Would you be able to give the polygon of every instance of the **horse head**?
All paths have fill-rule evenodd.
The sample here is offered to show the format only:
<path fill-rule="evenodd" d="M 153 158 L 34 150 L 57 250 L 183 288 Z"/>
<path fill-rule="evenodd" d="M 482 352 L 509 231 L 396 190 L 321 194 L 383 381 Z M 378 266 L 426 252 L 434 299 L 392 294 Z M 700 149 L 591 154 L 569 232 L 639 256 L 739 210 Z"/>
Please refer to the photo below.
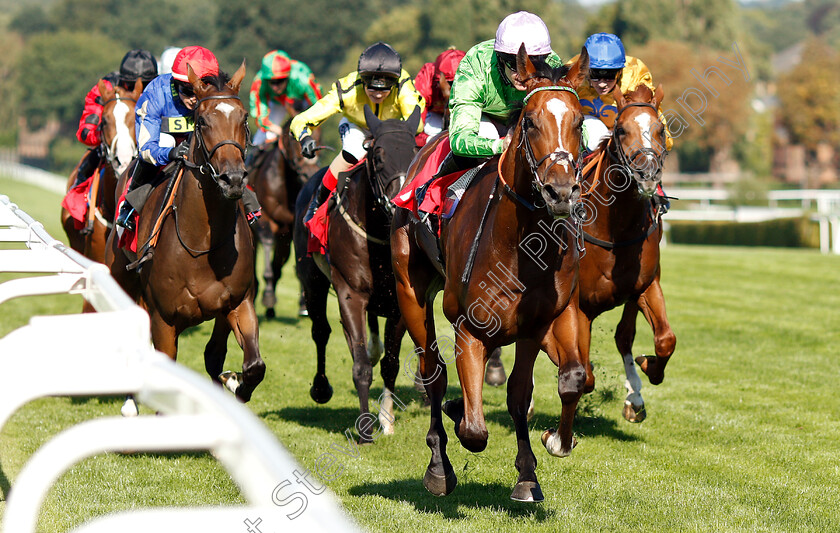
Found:
<path fill-rule="evenodd" d="M 246 173 L 244 161 L 245 148 L 249 142 L 248 113 L 238 96 L 240 86 L 245 74 L 245 61 L 228 81 L 224 75 L 199 78 L 188 64 L 188 77 L 198 99 L 194 112 L 194 131 L 190 157 L 200 174 L 211 177 L 225 198 L 234 200 L 242 197 L 246 183 Z"/>
<path fill-rule="evenodd" d="M 526 164 L 518 166 L 525 171 L 517 173 L 517 180 L 527 180 L 542 198 L 550 215 L 556 218 L 567 218 L 580 197 L 580 166 L 581 126 L 584 115 L 575 90 L 585 83 L 589 62 L 589 57 L 584 47 L 577 62 L 569 68 L 552 68 L 544 64 L 535 66 L 527 55 L 523 44 L 517 53 L 517 76 L 522 81 L 527 92 L 511 144 L 518 148 L 518 160 L 524 159 Z"/>
<path fill-rule="evenodd" d="M 641 85 L 626 94 L 621 94 L 619 89 L 614 90 L 618 111 L 612 135 L 612 141 L 618 156 L 618 161 L 635 179 L 639 192 L 648 198 L 654 194 L 661 180 L 664 158 L 667 154 L 665 125 L 658 116 L 658 108 L 664 96 L 664 92 L 660 84 L 653 92 L 648 86 Z"/>
<path fill-rule="evenodd" d="M 137 148 L 135 132 L 135 105 L 143 90 L 142 81 L 138 79 L 131 91 L 119 86 L 111 88 L 102 80 L 97 84 L 103 104 L 102 114 L 99 125 L 104 156 L 119 177 L 137 153 Z"/>
<path fill-rule="evenodd" d="M 395 119 L 381 121 L 366 104 L 364 110 L 365 118 L 373 138 L 367 154 L 369 173 L 371 183 L 378 200 L 390 214 L 392 208 L 390 201 L 399 191 L 405 182 L 407 172 L 416 152 L 415 136 L 421 116 L 418 106 L 406 121 Z"/>

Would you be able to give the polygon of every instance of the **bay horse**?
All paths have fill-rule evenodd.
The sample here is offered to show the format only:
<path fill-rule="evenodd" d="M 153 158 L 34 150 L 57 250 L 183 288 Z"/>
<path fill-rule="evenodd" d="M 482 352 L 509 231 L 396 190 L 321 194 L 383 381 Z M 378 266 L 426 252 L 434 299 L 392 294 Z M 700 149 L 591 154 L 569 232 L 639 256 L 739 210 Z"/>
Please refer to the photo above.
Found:
<path fill-rule="evenodd" d="M 399 305 L 410 335 L 420 350 L 420 369 L 431 404 L 431 422 L 425 441 L 433 453 L 422 483 L 434 495 L 450 494 L 458 480 L 446 453 L 447 438 L 440 413 L 446 413 L 455 423 L 455 432 L 464 448 L 476 453 L 485 449 L 488 437 L 482 405 L 483 378 L 488 354 L 500 346 L 516 343 L 516 361 L 508 381 L 507 405 L 514 422 L 518 448 L 515 465 L 520 474 L 510 498 L 520 501 L 539 501 L 544 499 L 535 473 L 536 461 L 529 442 L 527 415 L 533 388 L 533 365 L 541 348 L 558 368 L 558 391 L 562 404 L 559 428 L 545 431 L 541 438 L 549 454 L 567 457 L 575 445 L 571 427 L 577 405 L 587 377 L 578 346 L 577 280 L 580 243 L 570 216 L 581 192 L 578 182 L 582 111 L 575 89 L 585 83 L 589 60 L 585 48 L 574 66 L 555 69 L 545 66 L 537 70 L 521 46 L 517 56 L 517 72 L 527 91 L 521 111 L 511 113 L 516 120 L 509 147 L 502 156 L 491 158 L 472 180 L 452 218 L 441 220 L 440 249 L 444 266 L 442 273 L 421 245 L 421 222 L 408 210 L 399 210 L 392 225 L 391 246 Z M 447 385 L 447 361 L 435 336 L 433 301 L 438 291 L 443 290 L 443 312 L 455 329 L 455 361 L 463 397 L 441 405 Z M 535 239 L 542 245 L 537 251 L 528 244 Z M 414 163 L 408 177 L 413 178 L 418 166 Z"/>
<path fill-rule="evenodd" d="M 116 210 L 116 188 L 118 176 L 126 169 L 137 152 L 135 132 L 135 105 L 143 89 L 142 81 L 137 80 L 132 91 L 119 86 L 111 88 L 100 79 L 98 87 L 103 104 L 102 113 L 98 127 L 101 135 L 100 149 L 107 164 L 102 166 L 103 172 L 96 169 L 90 191 L 93 225 L 89 228 L 77 229 L 73 219 L 64 207 L 61 211 L 61 222 L 71 247 L 94 261 L 104 263 L 107 236 L 113 224 Z M 71 174 L 67 184 L 68 192 L 77 178 L 78 165 Z"/>
<path fill-rule="evenodd" d="M 220 382 L 227 350 L 227 339 L 232 330 L 244 353 L 242 375 L 233 386 L 227 384 L 241 401 L 248 401 L 256 387 L 264 378 L 265 365 L 259 354 L 258 323 L 254 307 L 255 285 L 255 244 L 244 213 L 241 200 L 245 185 L 244 151 L 248 141 L 248 113 L 237 95 L 245 73 L 244 62 L 228 81 L 227 75 L 211 76 L 200 79 L 188 67 L 188 78 L 197 96 L 194 118 L 195 128 L 190 140 L 189 151 L 180 179 L 157 185 L 141 210 L 137 229 L 138 245 L 147 242 L 154 233 L 158 239 L 151 258 L 141 265 L 139 273 L 127 270 L 128 264 L 136 258 L 117 246 L 116 231 L 109 236 L 107 262 L 115 279 L 150 315 L 152 340 L 156 349 L 176 360 L 179 335 L 186 329 L 211 319 L 215 321 L 213 332 L 204 352 L 205 368 L 213 380 Z M 171 207 L 164 208 L 168 183 L 173 183 Z M 124 188 L 125 173 L 121 181 Z"/>
<path fill-rule="evenodd" d="M 249 174 L 249 180 L 256 194 L 262 209 L 262 216 L 255 229 L 255 235 L 262 245 L 264 257 L 264 284 L 262 302 L 266 308 L 266 318 L 274 318 L 276 301 L 275 288 L 281 276 L 283 267 L 290 257 L 293 237 L 292 231 L 295 219 L 295 202 L 304 183 L 317 171 L 317 167 L 301 156 L 299 144 L 293 138 L 286 123 L 282 134 L 265 153 L 259 156 Z"/>
<path fill-rule="evenodd" d="M 659 118 L 657 110 L 664 96 L 661 85 L 653 91 L 643 85 L 623 96 L 618 88 L 615 93 L 618 111 L 612 134 L 596 150 L 593 161 L 584 174 L 584 203 L 586 214 L 583 228 L 586 252 L 580 263 L 580 305 L 579 310 L 580 348 L 584 361 L 589 360 L 592 321 L 601 314 L 623 304 L 623 312 L 615 333 L 616 345 L 623 359 L 628 393 L 623 410 L 624 418 L 631 422 L 642 422 L 647 415 L 641 393 L 641 381 L 635 369 L 632 351 L 636 330 L 636 315 L 640 309 L 653 330 L 656 356 L 640 356 L 635 360 L 654 385 L 660 384 L 664 377 L 664 368 L 675 349 L 676 339 L 667 318 L 663 293 L 660 284 L 660 255 L 659 244 L 662 235 L 661 214 L 652 198 L 660 182 L 666 149 L 665 127 Z M 587 381 L 587 392 L 594 388 L 594 376 L 590 371 Z"/>
<path fill-rule="evenodd" d="M 310 394 L 316 403 L 327 403 L 333 394 L 325 369 L 325 351 L 331 330 L 326 315 L 326 302 L 331 281 L 337 295 L 344 334 L 353 359 L 353 380 L 359 397 L 360 421 L 369 416 L 369 397 L 373 366 L 379 358 L 377 316 L 386 317 L 384 353 L 379 366 L 385 389 L 380 399 L 379 420 L 385 434 L 393 433 L 393 393 L 399 368 L 399 351 L 405 328 L 396 302 L 394 277 L 391 268 L 389 229 L 394 208 L 391 201 L 405 183 L 405 176 L 416 150 L 414 137 L 421 118 L 418 107 L 406 121 L 395 119 L 381 121 L 366 105 L 364 118 L 373 136 L 365 160 L 346 173 L 341 173 L 329 217 L 329 266 L 320 254 L 307 255 L 308 228 L 301 221 L 324 172 L 312 178 L 299 196 L 296 208 L 295 238 L 296 270 L 303 287 L 306 304 L 312 324 L 311 335 L 316 344 L 317 368 Z M 374 440 L 371 424 L 357 425 L 360 443 L 368 443 Z M 371 331 L 371 343 L 366 338 L 366 322 Z"/>

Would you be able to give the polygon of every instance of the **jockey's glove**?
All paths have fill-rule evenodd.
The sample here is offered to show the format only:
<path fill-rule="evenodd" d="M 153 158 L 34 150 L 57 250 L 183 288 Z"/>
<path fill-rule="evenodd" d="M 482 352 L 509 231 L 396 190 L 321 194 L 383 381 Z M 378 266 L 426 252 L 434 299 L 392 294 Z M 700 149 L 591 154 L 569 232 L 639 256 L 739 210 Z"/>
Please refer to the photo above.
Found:
<path fill-rule="evenodd" d="M 178 158 L 185 158 L 189 152 L 189 145 L 188 141 L 184 140 L 176 146 L 171 149 L 168 155 L 171 162 Z"/>
<path fill-rule="evenodd" d="M 315 157 L 316 153 L 316 142 L 311 136 L 307 135 L 300 140 L 301 148 L 301 152 L 304 157 L 311 159 Z"/>

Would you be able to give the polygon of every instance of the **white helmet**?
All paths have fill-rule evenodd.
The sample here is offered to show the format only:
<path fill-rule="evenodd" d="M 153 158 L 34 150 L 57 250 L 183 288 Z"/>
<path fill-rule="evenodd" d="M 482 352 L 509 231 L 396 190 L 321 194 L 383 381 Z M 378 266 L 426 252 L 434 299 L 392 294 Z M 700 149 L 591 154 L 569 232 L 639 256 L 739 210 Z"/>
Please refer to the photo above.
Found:
<path fill-rule="evenodd" d="M 167 47 L 163 52 L 160 59 L 159 63 L 161 71 L 160 74 L 166 74 L 172 72 L 172 65 L 176 56 L 181 49 L 176 47 Z"/>
<path fill-rule="evenodd" d="M 539 16 L 525 11 L 521 11 L 507 16 L 500 24 L 497 30 L 493 49 L 498 52 L 510 54 L 517 54 L 521 45 L 525 45 L 526 53 L 530 56 L 551 54 L 551 41 L 547 26 Z"/>

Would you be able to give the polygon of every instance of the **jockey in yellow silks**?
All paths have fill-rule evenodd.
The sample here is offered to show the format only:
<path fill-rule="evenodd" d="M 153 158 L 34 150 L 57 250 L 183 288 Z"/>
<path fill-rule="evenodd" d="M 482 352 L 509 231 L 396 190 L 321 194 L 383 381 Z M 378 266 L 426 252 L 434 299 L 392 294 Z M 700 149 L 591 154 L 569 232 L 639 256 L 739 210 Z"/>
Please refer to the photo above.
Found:
<path fill-rule="evenodd" d="M 583 140 L 588 150 L 593 151 L 604 137 L 609 135 L 615 121 L 617 110 L 616 102 L 611 93 L 617 84 L 623 94 L 629 92 L 642 84 L 654 91 L 655 87 L 650 70 L 640 59 L 626 55 L 622 42 L 616 35 L 605 33 L 592 34 L 584 43 L 590 58 L 589 84 L 578 89 L 579 99 L 585 115 L 583 126 Z M 670 150 L 674 144 L 666 125 L 666 149 Z M 577 61 L 578 56 L 574 56 L 567 64 L 572 64 Z M 666 122 L 660 110 L 659 114 L 662 121 Z"/>

